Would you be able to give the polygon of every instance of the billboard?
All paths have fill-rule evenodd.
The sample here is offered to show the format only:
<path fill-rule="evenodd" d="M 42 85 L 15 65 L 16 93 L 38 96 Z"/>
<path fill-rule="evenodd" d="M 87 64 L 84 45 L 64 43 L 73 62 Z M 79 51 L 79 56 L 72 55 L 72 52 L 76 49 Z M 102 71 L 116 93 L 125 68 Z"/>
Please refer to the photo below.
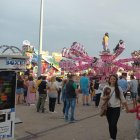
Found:
<path fill-rule="evenodd" d="M 16 80 L 16 73 L 13 71 L 0 71 L 0 137 L 3 138 L 13 138 L 14 136 L 15 117 L 15 96 Z"/>

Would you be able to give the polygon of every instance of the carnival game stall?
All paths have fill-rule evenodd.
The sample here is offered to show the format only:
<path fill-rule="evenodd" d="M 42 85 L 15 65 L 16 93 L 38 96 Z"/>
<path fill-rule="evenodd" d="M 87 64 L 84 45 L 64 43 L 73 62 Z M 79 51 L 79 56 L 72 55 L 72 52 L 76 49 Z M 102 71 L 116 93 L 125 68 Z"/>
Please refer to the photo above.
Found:
<path fill-rule="evenodd" d="M 23 41 L 23 45 L 22 48 L 23 52 L 22 53 L 29 57 L 28 62 L 27 60 L 26 66 L 28 70 L 29 71 L 31 72 L 29 73 L 36 77 L 37 76 L 38 66 L 38 50 L 34 48 L 32 44 L 31 46 L 31 44 L 28 40 L 24 40 L 26 41 Z M 41 64 L 42 62 L 41 73 L 43 75 L 47 75 L 45 76 L 50 77 L 58 72 L 59 72 L 59 63 L 57 62 L 56 61 L 54 57 L 53 56 L 49 56 L 48 53 L 49 52 L 42 51 L 42 59 Z"/>

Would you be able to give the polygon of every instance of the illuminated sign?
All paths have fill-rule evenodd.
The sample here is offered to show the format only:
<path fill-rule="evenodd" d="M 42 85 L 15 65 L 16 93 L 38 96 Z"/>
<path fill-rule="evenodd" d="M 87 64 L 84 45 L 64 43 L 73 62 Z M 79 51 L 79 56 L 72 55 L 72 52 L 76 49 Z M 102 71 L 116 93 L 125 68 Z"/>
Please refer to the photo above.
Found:
<path fill-rule="evenodd" d="M 10 59 L 6 60 L 6 65 L 25 65 L 25 60 L 13 59 Z"/>
<path fill-rule="evenodd" d="M 11 69 L 12 71 L 12 69 L 17 70 L 15 69 L 20 70 L 18 69 L 22 70 L 26 70 L 26 62 L 28 59 L 28 57 L 27 56 L 23 56 L 19 55 L 21 56 L 17 55 L 0 55 L 0 70 L 7 69 L 7 70 Z"/>

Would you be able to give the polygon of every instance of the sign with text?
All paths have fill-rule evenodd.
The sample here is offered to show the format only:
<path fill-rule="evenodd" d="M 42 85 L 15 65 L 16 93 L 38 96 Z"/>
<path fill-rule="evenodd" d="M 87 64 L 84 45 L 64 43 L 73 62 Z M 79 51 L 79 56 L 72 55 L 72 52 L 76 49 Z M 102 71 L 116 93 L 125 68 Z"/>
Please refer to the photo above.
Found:
<path fill-rule="evenodd" d="M 17 70 L 15 69 L 20 70 L 25 70 L 26 68 L 26 60 L 28 59 L 24 58 L 9 58 L 11 57 L 8 58 L 0 57 L 0 61 L 1 65 L 0 64 L 0 69 L 13 69 Z"/>

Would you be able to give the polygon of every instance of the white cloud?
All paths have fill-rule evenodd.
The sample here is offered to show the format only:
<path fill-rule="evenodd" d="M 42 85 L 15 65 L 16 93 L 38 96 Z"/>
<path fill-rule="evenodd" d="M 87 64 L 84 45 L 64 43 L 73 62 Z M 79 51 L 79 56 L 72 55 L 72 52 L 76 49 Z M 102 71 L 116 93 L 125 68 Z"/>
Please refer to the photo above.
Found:
<path fill-rule="evenodd" d="M 138 0 L 133 1 L 123 0 L 60 0 L 44 0 L 44 39 L 43 48 L 49 51 L 60 51 L 64 47 L 69 47 L 73 41 L 78 41 L 85 45 L 88 53 L 92 56 L 97 56 L 99 52 L 102 48 L 101 43 L 104 32 L 109 32 L 110 36 L 109 42 L 111 51 L 115 46 L 119 39 L 123 39 L 127 44 L 125 53 L 122 55 L 127 58 L 133 50 L 138 50 L 140 42 L 139 41 L 139 35 L 140 27 L 139 29 L 140 21 L 140 16 L 139 18 L 140 8 L 139 10 L 140 1 Z M 0 1 L 0 38 L 1 44 L 9 44 L 19 46 L 21 45 L 23 40 L 27 39 L 37 46 L 38 46 L 39 30 L 39 24 L 40 0 L 14 0 L 10 1 L 8 0 Z"/>

